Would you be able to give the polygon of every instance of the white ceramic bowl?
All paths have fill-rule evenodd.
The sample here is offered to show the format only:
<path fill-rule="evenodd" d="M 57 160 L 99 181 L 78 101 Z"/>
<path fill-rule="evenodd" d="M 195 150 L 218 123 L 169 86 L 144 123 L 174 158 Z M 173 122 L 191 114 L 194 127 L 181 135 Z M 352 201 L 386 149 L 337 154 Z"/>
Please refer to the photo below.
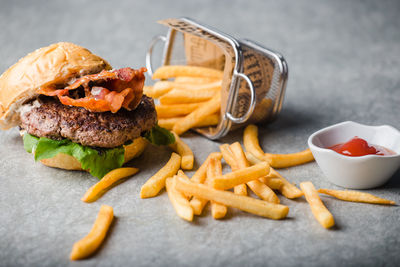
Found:
<path fill-rule="evenodd" d="M 385 125 L 381 126 L 369 126 L 349 121 L 346 121 L 320 130 L 311 135 L 308 140 L 308 144 L 316 161 L 329 181 L 335 184 L 346 188 L 359 189 L 366 189 L 379 186 L 387 182 L 400 166 L 400 132 L 396 129 L 390 126 Z M 336 144 L 347 142 L 356 135 L 372 144 L 382 146 L 394 151 L 396 155 L 385 156 L 369 155 L 358 157 L 351 157 L 342 155 L 328 148 Z"/>

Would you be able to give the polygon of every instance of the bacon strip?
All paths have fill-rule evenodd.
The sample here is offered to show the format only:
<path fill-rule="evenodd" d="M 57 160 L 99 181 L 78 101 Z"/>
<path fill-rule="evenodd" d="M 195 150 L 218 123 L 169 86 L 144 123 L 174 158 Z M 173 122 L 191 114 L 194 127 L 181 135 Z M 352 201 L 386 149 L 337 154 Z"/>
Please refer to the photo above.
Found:
<path fill-rule="evenodd" d="M 123 68 L 113 71 L 118 75 L 118 79 L 108 81 L 105 86 L 111 90 L 119 92 L 127 88 L 131 88 L 133 90 L 132 93 L 127 95 L 122 106 L 128 110 L 134 110 L 140 102 L 143 93 L 143 89 L 145 78 L 144 74 L 147 70 L 146 68 L 142 68 L 138 70 L 136 70 L 129 68 Z"/>
<path fill-rule="evenodd" d="M 104 70 L 103 69 L 100 73 L 89 75 L 84 76 L 76 80 L 74 83 L 69 86 L 65 87 L 65 89 L 71 90 L 76 89 L 81 86 L 86 87 L 88 87 L 88 85 L 90 81 L 95 82 L 104 82 L 111 79 L 118 79 L 118 77 L 117 73 Z"/>
<path fill-rule="evenodd" d="M 133 96 L 133 91 L 130 87 L 125 89 L 119 93 L 115 91 L 110 91 L 104 88 L 100 93 L 99 97 L 86 97 L 78 99 L 74 99 L 67 96 L 58 96 L 62 104 L 66 105 L 70 105 L 74 106 L 83 107 L 93 112 L 101 112 L 110 111 L 116 113 L 124 104 L 128 98 L 127 96 L 131 95 L 130 98 L 134 97 Z"/>
<path fill-rule="evenodd" d="M 84 108 L 93 112 L 103 112 L 110 111 L 110 104 L 108 101 L 100 99 L 96 100 L 95 98 L 90 97 L 86 97 L 78 99 L 74 99 L 69 97 L 70 96 L 59 96 L 58 98 L 62 104 L 67 105 L 80 107 L 84 107 Z"/>
<path fill-rule="evenodd" d="M 111 92 L 107 89 L 103 87 L 92 87 L 91 94 L 95 99 L 105 99 L 105 96 Z M 94 91 L 97 91 L 97 93 L 94 93 Z"/>
<path fill-rule="evenodd" d="M 57 96 L 62 104 L 67 105 L 82 107 L 93 112 L 103 112 L 110 111 L 114 113 L 118 111 L 122 107 L 128 110 L 132 110 L 135 109 L 141 100 L 143 92 L 142 93 L 145 78 L 144 74 L 147 70 L 143 68 L 136 70 L 129 68 L 124 68 L 112 71 L 106 71 L 104 70 L 97 74 L 89 75 L 80 78 L 70 85 L 62 89 L 56 89 L 52 87 L 42 88 L 36 91 L 37 93 L 49 96 Z M 79 87 L 83 87 L 85 93 L 85 97 L 77 99 L 72 98 L 68 95 L 70 90 L 80 90 Z"/>
<path fill-rule="evenodd" d="M 67 95 L 69 91 L 68 89 L 57 89 L 50 87 L 43 87 L 45 88 L 41 88 L 36 91 L 37 93 L 49 96 L 60 96 L 58 95 L 64 96 L 62 95 Z"/>

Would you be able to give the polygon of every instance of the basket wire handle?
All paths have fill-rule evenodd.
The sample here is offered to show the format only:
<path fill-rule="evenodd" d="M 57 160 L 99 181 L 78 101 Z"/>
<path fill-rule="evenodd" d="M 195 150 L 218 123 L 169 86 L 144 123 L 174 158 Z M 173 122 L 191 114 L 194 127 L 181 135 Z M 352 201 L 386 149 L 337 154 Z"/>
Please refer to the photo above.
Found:
<path fill-rule="evenodd" d="M 231 112 L 227 112 L 226 115 L 227 118 L 234 123 L 238 123 L 237 124 L 246 122 L 249 119 L 253 112 L 256 105 L 256 98 L 255 89 L 253 84 L 250 78 L 246 75 L 235 70 L 234 69 L 233 76 L 244 79 L 247 83 L 249 87 L 250 91 L 250 103 L 249 108 L 245 114 L 243 116 L 239 117 L 235 117 Z"/>
<path fill-rule="evenodd" d="M 146 54 L 146 67 L 149 75 L 152 76 L 153 76 L 152 59 L 152 55 L 154 46 L 160 41 L 166 42 L 167 40 L 168 39 L 164 36 L 162 35 L 158 35 L 154 37 L 151 42 L 148 50 Z"/>

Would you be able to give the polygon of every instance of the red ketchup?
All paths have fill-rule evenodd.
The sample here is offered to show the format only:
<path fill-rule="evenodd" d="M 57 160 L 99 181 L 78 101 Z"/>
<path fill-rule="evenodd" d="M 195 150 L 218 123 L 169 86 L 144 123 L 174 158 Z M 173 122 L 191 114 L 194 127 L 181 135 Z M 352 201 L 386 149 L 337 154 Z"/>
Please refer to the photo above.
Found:
<path fill-rule="evenodd" d="M 343 143 L 337 144 L 328 148 L 333 150 L 336 152 L 346 156 L 356 157 L 368 155 L 379 155 L 384 156 L 388 155 L 392 155 L 396 154 L 392 151 L 384 147 L 376 145 L 369 144 L 367 141 L 356 136 L 349 141 L 345 143 Z"/>

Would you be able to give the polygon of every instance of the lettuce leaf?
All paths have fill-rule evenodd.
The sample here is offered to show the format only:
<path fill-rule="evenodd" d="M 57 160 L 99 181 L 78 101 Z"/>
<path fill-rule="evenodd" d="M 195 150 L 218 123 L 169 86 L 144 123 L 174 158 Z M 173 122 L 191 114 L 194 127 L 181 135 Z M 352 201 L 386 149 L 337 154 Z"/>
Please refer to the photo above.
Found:
<path fill-rule="evenodd" d="M 167 145 L 175 143 L 175 138 L 173 134 L 169 131 L 168 130 L 157 125 L 150 129 L 152 130 L 146 132 L 143 137 L 145 138 L 151 143 L 158 146 L 165 145 Z"/>
<path fill-rule="evenodd" d="M 27 152 L 32 153 L 34 153 L 34 151 L 36 148 L 37 144 L 39 140 L 39 138 L 29 134 L 24 134 L 23 137 L 24 148 Z"/>
<path fill-rule="evenodd" d="M 80 145 L 67 139 L 59 140 L 54 140 L 43 137 L 39 138 L 25 133 L 23 140 L 24 140 L 24 147 L 27 152 L 31 153 L 35 153 L 35 161 L 53 157 L 60 153 L 67 154 L 77 159 L 81 164 L 82 169 L 87 170 L 94 176 L 100 179 L 111 170 L 121 167 L 124 162 L 124 150 L 123 146 L 108 149 L 102 148 L 94 148 Z"/>
<path fill-rule="evenodd" d="M 69 155 L 77 159 L 81 164 L 82 169 L 87 170 L 94 176 L 100 179 L 111 170 L 121 167 L 124 162 L 124 154 L 125 150 L 123 146 L 121 146 L 114 148 L 94 148 L 75 143 L 67 139 L 59 140 L 54 140 L 42 137 L 40 138 L 34 136 L 26 133 L 23 138 L 25 150 L 30 153 L 34 153 L 34 157 L 36 161 L 55 157 L 57 154 L 62 153 Z M 149 142 L 158 146 L 163 145 L 167 145 L 175 143 L 175 138 L 173 134 L 167 130 L 157 125 L 143 135 Z"/>

